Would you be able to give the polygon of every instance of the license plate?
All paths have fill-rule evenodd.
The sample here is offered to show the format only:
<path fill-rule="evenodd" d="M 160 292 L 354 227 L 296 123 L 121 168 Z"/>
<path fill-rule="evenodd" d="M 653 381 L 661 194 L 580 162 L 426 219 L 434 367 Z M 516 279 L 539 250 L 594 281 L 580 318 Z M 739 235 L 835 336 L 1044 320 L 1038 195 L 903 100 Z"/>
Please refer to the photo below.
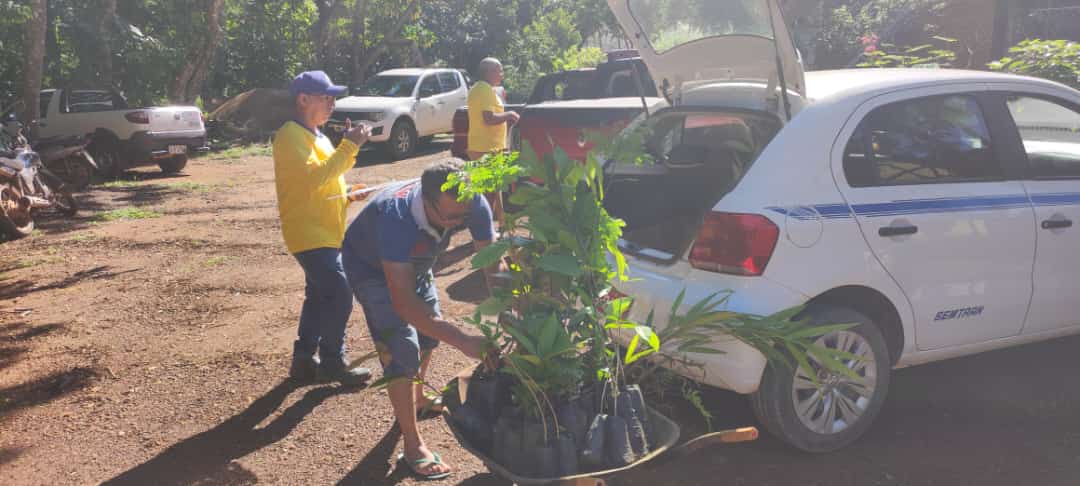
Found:
<path fill-rule="evenodd" d="M 168 145 L 168 152 L 175 155 L 184 154 L 187 152 L 187 145 Z"/>

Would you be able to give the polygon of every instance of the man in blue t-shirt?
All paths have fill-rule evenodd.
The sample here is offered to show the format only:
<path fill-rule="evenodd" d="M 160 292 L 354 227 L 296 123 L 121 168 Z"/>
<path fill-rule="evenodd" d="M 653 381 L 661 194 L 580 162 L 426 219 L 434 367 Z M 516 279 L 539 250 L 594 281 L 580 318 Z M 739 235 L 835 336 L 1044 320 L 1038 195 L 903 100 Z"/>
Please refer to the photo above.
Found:
<path fill-rule="evenodd" d="M 438 256 L 448 247 L 452 233 L 465 227 L 469 229 L 477 251 L 490 244 L 494 237 L 491 209 L 485 198 L 478 196 L 469 201 L 459 202 L 455 190 L 444 192 L 440 189 L 451 174 L 461 170 L 462 162 L 456 158 L 435 163 L 425 170 L 420 180 L 398 183 L 379 192 L 359 214 L 346 231 L 342 249 L 342 260 L 347 279 L 357 300 L 361 305 L 384 371 L 384 377 L 395 378 L 388 386 L 391 403 L 405 441 L 404 452 L 399 458 L 421 477 L 433 479 L 447 477 L 451 471 L 439 456 L 427 448 L 417 429 L 417 412 L 431 405 L 431 399 L 424 396 L 422 387 L 415 380 L 424 376 L 433 349 L 442 341 L 454 346 L 473 359 L 483 360 L 487 345 L 483 336 L 467 335 L 456 325 L 441 318 L 432 270 Z"/>

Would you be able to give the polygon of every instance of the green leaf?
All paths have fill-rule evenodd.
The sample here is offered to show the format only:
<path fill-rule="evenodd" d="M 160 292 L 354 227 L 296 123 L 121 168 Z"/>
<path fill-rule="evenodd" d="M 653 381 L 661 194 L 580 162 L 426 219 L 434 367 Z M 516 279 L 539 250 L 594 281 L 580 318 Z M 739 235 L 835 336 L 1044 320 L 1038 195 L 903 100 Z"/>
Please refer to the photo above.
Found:
<path fill-rule="evenodd" d="M 502 312 L 510 308 L 512 302 L 508 299 L 492 296 L 485 300 L 477 307 L 477 311 L 482 314 L 491 316 L 500 314 Z"/>
<path fill-rule="evenodd" d="M 820 387 L 820 383 L 817 376 L 817 372 L 813 368 L 808 361 L 806 353 L 800 350 L 794 345 L 788 342 L 784 342 L 785 346 L 789 353 L 796 361 L 805 374 L 810 378 L 815 385 Z"/>
<path fill-rule="evenodd" d="M 533 341 L 525 334 L 513 326 L 506 326 L 505 330 L 531 354 L 537 354 L 537 348 Z"/>
<path fill-rule="evenodd" d="M 823 347 L 813 344 L 809 344 L 806 348 L 808 353 L 816 358 L 827 369 L 835 373 L 840 373 L 853 380 L 861 382 L 862 378 L 845 364 L 836 359 L 835 354 L 835 350 Z"/>
<path fill-rule="evenodd" d="M 477 269 L 486 268 L 493 265 L 498 262 L 501 258 L 510 248 L 510 241 L 503 239 L 495 242 L 485 247 L 476 253 L 471 260 L 472 268 Z"/>
<path fill-rule="evenodd" d="M 583 271 L 577 259 L 571 255 L 559 254 L 545 254 L 538 259 L 536 263 L 537 267 L 547 271 L 564 275 L 575 278 L 581 275 Z"/>
<path fill-rule="evenodd" d="M 817 337 L 829 334 L 833 332 L 837 332 L 849 329 L 858 325 L 856 322 L 852 324 L 837 324 L 821 326 L 810 327 L 802 329 L 793 333 L 788 334 L 786 338 L 793 340 Z"/>

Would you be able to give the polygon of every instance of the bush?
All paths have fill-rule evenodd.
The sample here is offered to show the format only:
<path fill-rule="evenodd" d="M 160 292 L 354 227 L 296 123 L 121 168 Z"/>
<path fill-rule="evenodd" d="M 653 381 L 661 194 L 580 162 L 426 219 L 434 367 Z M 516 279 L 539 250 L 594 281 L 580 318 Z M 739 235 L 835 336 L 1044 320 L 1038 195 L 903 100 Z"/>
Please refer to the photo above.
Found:
<path fill-rule="evenodd" d="M 1080 43 L 1063 40 L 1050 40 L 1028 39 L 1011 48 L 1007 56 L 988 65 L 991 70 L 1039 77 L 1055 81 L 1080 90 Z"/>

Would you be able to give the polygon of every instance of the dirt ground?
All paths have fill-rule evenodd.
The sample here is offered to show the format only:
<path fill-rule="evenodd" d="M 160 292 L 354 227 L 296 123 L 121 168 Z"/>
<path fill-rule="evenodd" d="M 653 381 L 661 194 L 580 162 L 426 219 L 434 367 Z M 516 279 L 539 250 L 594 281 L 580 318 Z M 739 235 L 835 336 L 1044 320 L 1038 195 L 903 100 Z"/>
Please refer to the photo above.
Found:
<path fill-rule="evenodd" d="M 384 391 L 321 385 L 293 387 L 285 379 L 303 293 L 302 271 L 282 245 L 274 195 L 272 161 L 264 155 L 194 159 L 183 174 L 166 178 L 151 168 L 130 172 L 122 182 L 96 186 L 79 198 L 87 209 L 74 221 L 43 221 L 33 237 L 0 244 L 0 484 L 413 484 L 417 482 L 394 463 L 400 446 Z M 803 455 L 766 436 L 754 443 L 711 448 L 611 478 L 613 484 L 850 485 L 1080 485 L 1080 337 L 1066 339 L 898 371 L 881 417 L 865 438 L 846 450 L 828 455 Z M 437 275 L 446 315 L 466 316 L 485 295 L 480 277 L 469 269 L 467 235 L 462 235 L 439 264 Z M 457 470 L 444 484 L 504 484 L 457 444 L 440 418 L 421 423 L 430 446 Z M 418 176 L 425 164 L 447 155 L 448 143 L 438 141 L 417 158 L 391 164 L 380 155 L 365 152 L 346 179 L 370 184 Z M 719 428 L 755 423 L 742 397 L 708 389 L 705 396 Z M 445 346 L 436 354 L 431 381 L 441 384 L 470 363 L 459 353 Z M 358 306 L 351 317 L 348 342 L 353 358 L 373 350 Z M 704 430 L 701 419 L 675 400 L 670 409 L 688 438 Z"/>

